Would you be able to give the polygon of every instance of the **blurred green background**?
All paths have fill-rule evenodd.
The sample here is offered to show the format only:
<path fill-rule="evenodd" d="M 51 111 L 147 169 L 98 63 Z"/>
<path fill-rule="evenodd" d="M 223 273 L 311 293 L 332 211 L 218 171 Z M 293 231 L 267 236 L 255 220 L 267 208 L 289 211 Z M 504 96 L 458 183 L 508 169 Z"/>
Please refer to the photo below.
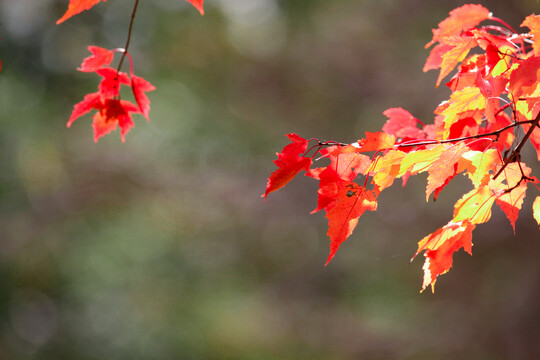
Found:
<path fill-rule="evenodd" d="M 500 210 L 495 208 L 491 222 L 475 230 L 473 257 L 457 252 L 451 272 L 439 279 L 435 293 L 420 293 L 423 256 L 408 264 L 419 240 L 450 220 L 453 204 L 471 185 L 461 178 L 443 192 L 436 203 L 424 201 L 425 176 L 412 177 L 404 190 L 398 184 L 380 197 L 379 211 L 363 215 L 356 230 L 327 267 L 323 266 L 329 250 L 324 214 L 309 215 L 316 204 L 316 182 L 302 176 L 263 202 L 266 179 L 275 168 L 272 161 L 287 141 L 283 134 L 295 132 L 302 136 L 351 142 L 383 127 L 384 109 L 401 106 L 428 123 L 433 117 L 432 110 L 450 94 L 446 88 L 434 89 L 437 72 L 422 73 L 432 29 L 463 1 L 271 0 L 206 0 L 204 17 L 183 0 L 142 0 L 136 20 L 131 50 L 136 73 L 154 83 L 149 124 L 140 116 L 122 144 L 118 130 L 94 143 L 90 115 L 76 121 L 69 130 L 65 126 L 73 105 L 98 86 L 98 76 L 76 72 L 90 45 L 112 48 L 124 46 L 133 1 L 109 0 L 57 27 L 54 22 L 67 10 L 67 0 L 0 0 L 2 74 L 0 81 L 0 359 L 536 359 L 540 358 L 540 299 L 539 232 L 530 209 L 536 190 L 531 187 L 513 235 L 511 226 Z M 480 2 L 517 29 L 526 15 L 540 10 L 537 0 L 492 1 Z M 524 160 L 540 174 L 535 157 L 530 152 Z"/>

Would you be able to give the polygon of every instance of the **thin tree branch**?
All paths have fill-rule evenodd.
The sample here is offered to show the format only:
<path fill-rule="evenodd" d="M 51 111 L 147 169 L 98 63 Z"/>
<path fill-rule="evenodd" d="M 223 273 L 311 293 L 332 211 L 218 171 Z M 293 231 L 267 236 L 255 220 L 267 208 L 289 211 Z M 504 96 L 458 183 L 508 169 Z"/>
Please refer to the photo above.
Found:
<path fill-rule="evenodd" d="M 117 73 L 120 72 L 122 66 L 128 50 L 130 44 L 133 26 L 135 17 L 139 2 L 139 0 L 135 0 L 135 3 L 132 11 L 130 23 L 128 33 L 128 35 L 121 59 L 117 68 Z"/>

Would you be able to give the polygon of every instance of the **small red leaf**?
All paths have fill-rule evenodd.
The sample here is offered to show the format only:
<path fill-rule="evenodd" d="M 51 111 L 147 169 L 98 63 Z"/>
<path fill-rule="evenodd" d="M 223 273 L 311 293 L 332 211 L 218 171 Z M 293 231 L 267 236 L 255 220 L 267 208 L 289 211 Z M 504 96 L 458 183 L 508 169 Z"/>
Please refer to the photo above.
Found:
<path fill-rule="evenodd" d="M 93 109 L 98 109 L 100 106 L 100 97 L 99 93 L 90 93 L 92 94 L 87 94 L 83 100 L 75 105 L 69 120 L 68 119 L 67 127 L 69 128 L 74 121 L 81 116 L 89 112 Z"/>
<path fill-rule="evenodd" d="M 148 121 L 148 114 L 150 110 L 150 102 L 146 94 L 146 92 L 152 91 L 156 89 L 155 87 L 143 78 L 133 75 L 132 78 L 132 88 L 133 94 L 141 112 Z"/>
<path fill-rule="evenodd" d="M 265 194 L 261 195 L 267 199 L 268 194 L 281 188 L 289 182 L 302 170 L 307 171 L 312 163 L 312 159 L 308 157 L 299 156 L 307 150 L 308 141 L 293 133 L 286 135 L 293 142 L 283 148 L 282 153 L 275 153 L 279 156 L 274 162 L 278 169 L 274 171 L 268 179 Z"/>
<path fill-rule="evenodd" d="M 109 99 L 102 103 L 98 112 L 93 116 L 94 141 L 97 142 L 99 138 L 107 134 L 111 131 L 116 129 L 116 125 L 118 124 L 121 130 L 121 136 L 122 142 L 125 142 L 125 135 L 134 124 L 130 114 L 132 112 L 138 112 L 138 107 L 134 104 L 128 101 L 111 99 Z"/>
<path fill-rule="evenodd" d="M 193 5 L 201 14 L 202 15 L 204 15 L 203 2 L 203 0 L 185 0 L 187 1 Z"/>
<path fill-rule="evenodd" d="M 400 138 L 421 139 L 425 139 L 425 134 L 421 129 L 417 128 L 418 120 L 407 111 L 401 108 L 390 108 L 382 113 L 389 118 L 381 130 L 386 133 L 394 136 Z"/>
<path fill-rule="evenodd" d="M 127 74 L 122 72 L 118 72 L 117 70 L 110 67 L 103 67 L 96 70 L 97 74 L 103 77 L 98 87 L 101 96 L 103 100 L 119 96 L 120 88 L 122 84 L 130 86 L 131 85 L 131 81 Z"/>
<path fill-rule="evenodd" d="M 98 3 L 102 1 L 102 0 L 69 0 L 68 10 L 66 12 L 56 23 L 57 24 L 61 23 L 73 16 L 81 12 L 89 9 Z"/>
<path fill-rule="evenodd" d="M 84 72 L 92 72 L 96 71 L 100 67 L 108 65 L 112 62 L 114 55 L 112 51 L 96 46 L 89 46 L 88 49 L 92 54 L 92 55 L 84 59 L 82 64 L 77 70 Z"/>

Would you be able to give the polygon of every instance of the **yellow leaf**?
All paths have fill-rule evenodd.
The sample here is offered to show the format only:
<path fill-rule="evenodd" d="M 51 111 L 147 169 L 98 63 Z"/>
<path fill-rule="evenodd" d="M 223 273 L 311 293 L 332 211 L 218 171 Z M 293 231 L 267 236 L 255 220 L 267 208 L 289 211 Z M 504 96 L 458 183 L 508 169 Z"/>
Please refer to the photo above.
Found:
<path fill-rule="evenodd" d="M 491 216 L 491 208 L 495 200 L 495 197 L 490 189 L 486 186 L 479 186 L 468 193 L 455 203 L 453 222 L 467 221 L 473 224 L 478 224 L 488 222 Z"/>
<path fill-rule="evenodd" d="M 537 196 L 533 204 L 533 215 L 538 224 L 540 225 L 540 196 Z"/>

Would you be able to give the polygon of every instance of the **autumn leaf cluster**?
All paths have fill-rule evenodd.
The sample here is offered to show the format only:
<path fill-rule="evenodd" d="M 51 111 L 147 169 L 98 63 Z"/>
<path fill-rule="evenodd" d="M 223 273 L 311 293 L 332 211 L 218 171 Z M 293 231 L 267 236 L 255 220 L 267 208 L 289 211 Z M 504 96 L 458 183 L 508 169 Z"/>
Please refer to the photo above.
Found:
<path fill-rule="evenodd" d="M 83 100 L 75 105 L 67 124 L 69 128 L 75 120 L 91 111 L 95 110 L 92 124 L 95 141 L 119 127 L 121 132 L 121 138 L 124 143 L 126 134 L 134 125 L 132 114 L 141 114 L 149 121 L 150 102 L 145 92 L 154 91 L 155 87 L 142 77 L 133 74 L 133 62 L 128 50 L 133 22 L 139 1 L 137 0 L 133 10 L 126 46 L 122 49 L 109 50 L 96 46 L 89 46 L 88 50 L 93 54 L 84 59 L 78 71 L 89 73 L 94 72 L 102 78 L 99 84 L 97 92 L 86 95 Z M 60 24 L 73 16 L 91 8 L 103 0 L 69 0 L 68 10 L 64 14 L 56 23 Z M 129 87 L 136 103 L 121 99 L 121 86 Z M 203 15 L 203 0 L 187 0 Z M 116 69 L 109 66 L 113 60 L 115 52 L 121 52 L 122 56 Z M 130 73 L 121 72 L 121 68 L 125 57 L 129 57 Z"/>
<path fill-rule="evenodd" d="M 353 144 L 307 140 L 295 134 L 287 135 L 291 143 L 285 147 L 274 162 L 278 168 L 269 178 L 264 196 L 283 187 L 300 172 L 318 181 L 318 203 L 314 212 L 324 210 L 328 219 L 330 247 L 327 263 L 332 259 L 343 242 L 350 237 L 364 211 L 376 211 L 379 194 L 401 178 L 404 185 L 410 176 L 427 172 L 426 199 L 436 199 L 444 188 L 458 175 L 465 175 L 473 186 L 455 204 L 452 218 L 448 223 L 420 240 L 413 258 L 422 252 L 425 258 L 422 290 L 429 286 L 433 289 L 438 276 L 447 273 L 452 265 L 454 251 L 461 249 L 471 254 L 473 232 L 476 226 L 490 220 L 492 208 L 496 205 L 504 212 L 514 228 L 527 191 L 531 189 L 539 191 L 539 181 L 521 158 L 521 149 L 531 143 L 540 159 L 540 16 L 530 15 L 520 25 L 529 32 L 518 33 L 507 24 L 481 5 L 465 5 L 456 9 L 433 30 L 433 37 L 426 47 L 431 49 L 423 71 L 439 69 L 436 87 L 455 70 L 454 74 L 446 84 L 452 91 L 450 98 L 436 107 L 434 122 L 426 125 L 402 108 L 390 108 L 383 113 L 387 119 L 380 132 L 370 133 Z M 536 195 L 533 206 L 533 215 L 540 225 L 540 196 Z M 314 159 L 330 160 L 329 166 L 316 167 Z"/>

